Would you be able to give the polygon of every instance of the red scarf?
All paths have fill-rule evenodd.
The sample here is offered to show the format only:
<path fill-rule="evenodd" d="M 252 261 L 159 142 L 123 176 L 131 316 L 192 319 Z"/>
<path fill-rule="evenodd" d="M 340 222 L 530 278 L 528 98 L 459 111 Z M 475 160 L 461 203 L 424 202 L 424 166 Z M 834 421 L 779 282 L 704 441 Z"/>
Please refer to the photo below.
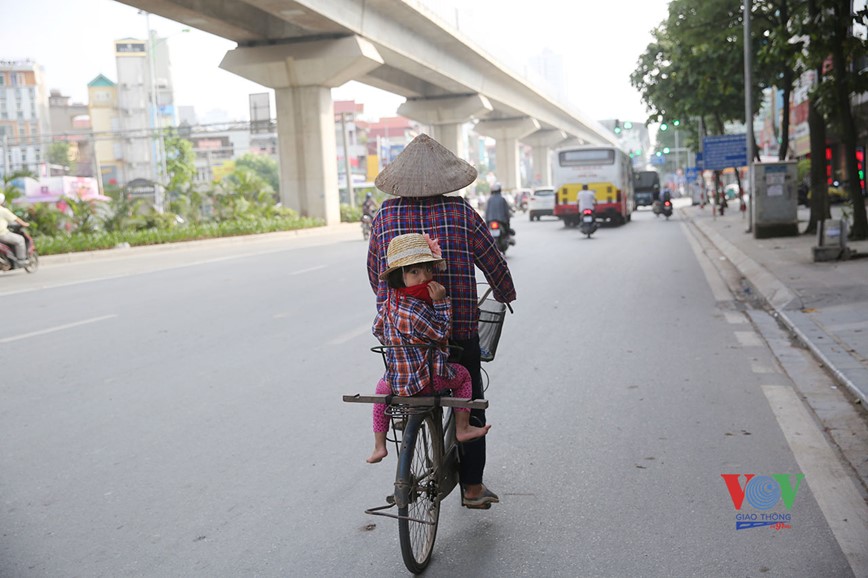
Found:
<path fill-rule="evenodd" d="M 428 286 L 431 281 L 410 287 L 406 287 L 395 289 L 400 297 L 410 296 L 424 301 L 433 306 L 433 301 L 428 291 Z"/>

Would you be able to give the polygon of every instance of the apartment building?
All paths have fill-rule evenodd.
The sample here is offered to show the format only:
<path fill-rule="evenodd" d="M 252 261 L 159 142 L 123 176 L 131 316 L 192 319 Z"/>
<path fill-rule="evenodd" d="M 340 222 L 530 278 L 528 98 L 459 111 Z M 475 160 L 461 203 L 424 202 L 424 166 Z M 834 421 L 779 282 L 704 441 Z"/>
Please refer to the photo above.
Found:
<path fill-rule="evenodd" d="M 46 136 L 50 131 L 50 124 L 48 94 L 42 67 L 31 60 L 0 60 L 0 148 L 3 156 L 0 162 L 0 171 L 7 173 L 23 170 L 28 170 L 37 174 L 45 173 L 45 159 L 47 148 Z"/>

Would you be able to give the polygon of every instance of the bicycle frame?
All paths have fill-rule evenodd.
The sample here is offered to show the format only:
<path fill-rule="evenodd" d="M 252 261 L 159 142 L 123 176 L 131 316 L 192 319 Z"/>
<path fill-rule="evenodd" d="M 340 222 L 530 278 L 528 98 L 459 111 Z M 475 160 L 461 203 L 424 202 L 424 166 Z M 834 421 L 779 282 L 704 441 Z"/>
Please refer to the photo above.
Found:
<path fill-rule="evenodd" d="M 436 482 L 437 496 L 438 501 L 443 501 L 454 489 L 458 483 L 459 448 L 455 440 L 454 419 L 451 409 L 447 410 L 445 422 L 442 407 L 432 407 L 427 412 L 411 416 L 404 428 L 402 440 L 402 448 L 406 439 L 414 442 L 420 431 L 420 427 L 426 415 L 432 415 L 435 426 L 432 435 L 437 436 L 443 440 L 443 453 L 439 460 L 439 464 L 432 473 Z M 406 480 L 396 477 L 394 498 L 396 506 L 400 509 L 408 506 L 412 500 L 411 494 L 418 481 Z M 409 452 L 400 451 L 398 455 L 398 472 L 409 470 L 410 465 L 407 460 L 413 459 Z M 412 520 L 421 523 L 430 523 L 425 520 Z M 400 520 L 402 516 L 389 516 Z"/>

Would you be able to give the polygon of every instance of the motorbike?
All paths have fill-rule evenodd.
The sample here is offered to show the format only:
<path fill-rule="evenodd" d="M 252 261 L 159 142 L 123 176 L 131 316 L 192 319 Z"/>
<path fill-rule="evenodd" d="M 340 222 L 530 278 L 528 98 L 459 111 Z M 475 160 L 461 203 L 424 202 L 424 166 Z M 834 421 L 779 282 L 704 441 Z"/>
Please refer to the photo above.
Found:
<path fill-rule="evenodd" d="M 509 246 L 516 244 L 511 231 L 511 230 L 506 224 L 500 221 L 490 221 L 488 224 L 490 233 L 495 241 L 497 247 L 503 255 L 505 254 Z"/>
<path fill-rule="evenodd" d="M 38 253 L 32 239 L 22 226 L 16 223 L 8 225 L 9 231 L 23 236 L 25 240 L 25 248 L 27 260 L 20 264 L 15 258 L 14 248 L 3 243 L 0 243 L 0 271 L 7 271 L 22 268 L 29 273 L 34 273 L 38 269 L 39 263 Z"/>
<path fill-rule="evenodd" d="M 361 220 L 361 227 L 364 240 L 368 240 L 370 236 L 371 232 L 372 219 L 371 215 L 363 214 Z"/>
<path fill-rule="evenodd" d="M 663 201 L 663 202 L 660 210 L 667 220 L 670 218 L 673 213 L 673 209 L 672 204 L 670 200 Z"/>
<path fill-rule="evenodd" d="M 597 230 L 597 225 L 595 216 L 593 210 L 587 208 L 582 211 L 582 215 L 580 225 L 580 232 L 588 238 Z"/>

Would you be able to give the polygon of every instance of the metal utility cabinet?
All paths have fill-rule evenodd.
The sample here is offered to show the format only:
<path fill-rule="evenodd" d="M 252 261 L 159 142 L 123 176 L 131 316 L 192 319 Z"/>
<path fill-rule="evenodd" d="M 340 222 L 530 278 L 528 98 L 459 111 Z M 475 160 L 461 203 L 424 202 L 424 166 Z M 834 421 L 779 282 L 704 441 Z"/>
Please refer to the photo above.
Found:
<path fill-rule="evenodd" d="M 796 182 L 797 178 L 796 161 L 782 161 L 780 162 L 753 163 L 751 173 L 751 193 L 754 201 L 752 227 L 755 239 L 787 236 L 795 236 L 799 235 L 797 216 L 798 203 Z"/>

